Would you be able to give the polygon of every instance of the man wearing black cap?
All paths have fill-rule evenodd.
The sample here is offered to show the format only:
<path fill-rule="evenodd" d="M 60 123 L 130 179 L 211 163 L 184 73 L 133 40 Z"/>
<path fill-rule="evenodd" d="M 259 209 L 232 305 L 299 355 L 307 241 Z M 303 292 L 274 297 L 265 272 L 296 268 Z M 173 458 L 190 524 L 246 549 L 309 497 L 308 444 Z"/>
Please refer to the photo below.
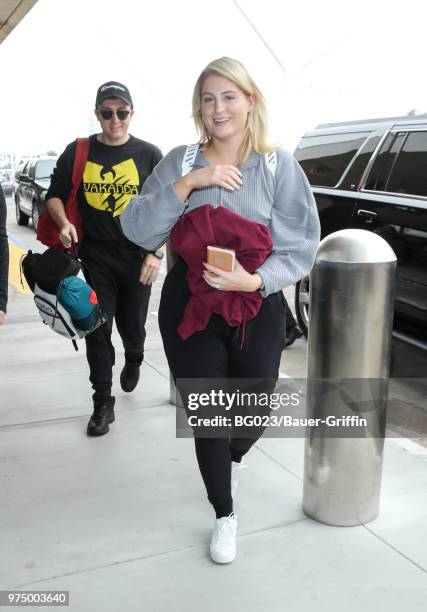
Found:
<path fill-rule="evenodd" d="M 78 193 L 79 209 L 82 221 L 83 238 L 79 248 L 79 256 L 85 264 L 97 294 L 100 305 L 108 322 L 86 337 L 86 352 L 93 391 L 94 410 L 87 427 L 87 435 L 96 436 L 106 434 L 115 418 L 114 411 L 115 398 L 111 395 L 112 379 L 112 367 L 115 361 L 115 353 L 111 340 L 112 324 L 114 318 L 125 349 L 125 364 L 120 377 L 121 388 L 128 393 L 138 384 L 140 366 L 144 357 L 145 326 L 151 287 L 157 276 L 162 252 L 147 253 L 126 239 L 121 230 L 119 217 L 132 197 L 139 193 L 144 182 L 162 157 L 158 148 L 129 134 L 128 129 L 134 112 L 132 99 L 127 86 L 112 80 L 100 86 L 96 95 L 95 114 L 101 126 L 101 132 L 89 138 L 89 152 Z M 76 142 L 68 145 L 58 160 L 46 198 L 49 212 L 59 229 L 60 240 L 66 248 L 78 240 L 76 227 L 70 223 L 65 213 L 64 204 L 72 188 L 72 176 Z"/>

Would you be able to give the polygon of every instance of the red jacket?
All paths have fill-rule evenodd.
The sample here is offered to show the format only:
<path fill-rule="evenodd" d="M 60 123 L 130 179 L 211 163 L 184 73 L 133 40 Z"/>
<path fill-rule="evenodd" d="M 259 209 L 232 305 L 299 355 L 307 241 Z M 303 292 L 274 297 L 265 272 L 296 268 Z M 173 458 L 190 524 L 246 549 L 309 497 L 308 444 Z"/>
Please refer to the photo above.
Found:
<path fill-rule="evenodd" d="M 213 313 L 221 315 L 230 326 L 234 327 L 242 325 L 242 346 L 244 339 L 245 322 L 257 316 L 263 299 L 259 291 L 247 292 L 222 291 L 213 288 L 207 284 L 203 278 L 203 262 L 207 262 L 207 246 L 217 246 L 223 248 L 234 249 L 237 259 L 248 272 L 253 273 L 263 262 L 272 250 L 272 241 L 270 231 L 267 226 L 254 222 L 221 206 L 215 209 L 210 203 L 191 211 L 180 218 L 171 232 L 172 247 L 182 258 L 189 267 L 186 278 L 192 295 L 186 306 L 183 318 L 177 330 L 182 339 L 186 339 L 195 332 L 205 329 Z"/>

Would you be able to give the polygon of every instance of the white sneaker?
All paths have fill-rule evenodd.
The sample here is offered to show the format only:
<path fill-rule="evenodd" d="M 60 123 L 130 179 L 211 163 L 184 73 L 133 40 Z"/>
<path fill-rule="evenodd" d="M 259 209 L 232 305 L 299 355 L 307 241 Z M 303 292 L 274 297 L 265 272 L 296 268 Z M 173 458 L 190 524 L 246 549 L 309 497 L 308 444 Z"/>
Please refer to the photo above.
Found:
<path fill-rule="evenodd" d="M 230 515 L 219 519 L 216 519 L 212 536 L 210 547 L 210 554 L 213 561 L 217 563 L 229 563 L 233 561 L 236 555 L 237 518 L 233 512 Z"/>
<path fill-rule="evenodd" d="M 239 479 L 241 471 L 247 469 L 247 466 L 242 459 L 240 463 L 232 461 L 231 480 L 231 494 L 233 499 L 235 499 L 237 492 L 239 483 Z"/>

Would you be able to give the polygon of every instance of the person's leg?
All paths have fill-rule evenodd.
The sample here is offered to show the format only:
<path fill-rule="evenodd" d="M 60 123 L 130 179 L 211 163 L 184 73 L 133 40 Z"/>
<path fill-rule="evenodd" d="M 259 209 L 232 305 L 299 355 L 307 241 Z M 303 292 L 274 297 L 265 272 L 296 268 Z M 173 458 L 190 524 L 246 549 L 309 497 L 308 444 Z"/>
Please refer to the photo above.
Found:
<path fill-rule="evenodd" d="M 176 330 L 183 317 L 185 306 L 190 296 L 185 280 L 186 267 L 180 261 L 168 275 L 164 283 L 159 311 L 159 324 L 170 369 L 185 406 L 187 402 L 188 389 L 184 389 L 180 384 L 180 379 L 190 378 L 223 379 L 228 377 L 228 352 L 222 333 L 226 326 L 218 316 L 203 332 L 197 332 L 185 340 L 181 339 Z M 217 518 L 230 515 L 233 510 L 231 494 L 231 462 L 228 438 L 195 438 L 196 455 L 202 477 L 206 487 L 208 498 L 214 508 Z"/>
<path fill-rule="evenodd" d="M 104 324 L 85 337 L 86 347 L 86 355 L 89 366 L 90 374 L 89 378 L 93 389 L 94 412 L 88 425 L 87 434 L 96 436 L 106 434 L 109 429 L 108 424 L 114 421 L 114 399 L 111 395 L 112 379 L 112 369 L 115 359 L 115 354 L 111 339 L 112 327 L 115 309 L 116 295 L 116 285 L 109 266 L 108 258 L 102 250 L 84 247 L 79 254 L 83 262 L 89 282 L 95 289 L 100 307 L 107 320 Z"/>
<path fill-rule="evenodd" d="M 240 350 L 237 334 L 233 337 L 230 368 L 232 379 L 244 379 L 248 381 L 248 387 L 245 391 L 259 394 L 272 392 L 278 379 L 285 323 L 284 311 L 285 303 L 282 292 L 278 292 L 265 298 L 257 316 L 246 324 L 246 332 L 243 348 Z M 230 439 L 230 450 L 232 461 L 239 464 L 242 458 L 262 435 L 266 427 L 251 427 L 248 437 L 242 437 L 242 431 L 235 430 L 236 434 Z M 264 414 L 270 414 L 267 406 Z M 259 410 L 256 414 L 262 414 Z"/>
<path fill-rule="evenodd" d="M 292 345 L 294 341 L 302 336 L 302 332 L 297 323 L 287 302 L 286 298 L 284 296 L 285 312 L 285 332 L 283 345 L 283 349 L 288 347 Z"/>
<path fill-rule="evenodd" d="M 121 337 L 125 352 L 125 364 L 120 378 L 122 389 L 128 392 L 133 391 L 139 380 L 140 366 L 144 357 L 144 346 L 146 335 L 145 326 L 151 292 L 151 285 L 144 285 L 139 280 L 141 266 L 143 262 L 140 251 L 125 251 L 121 256 L 116 258 L 115 275 L 118 288 L 117 300 L 115 317 L 117 329 Z"/>
<path fill-rule="evenodd" d="M 99 305 L 107 320 L 107 322 L 85 337 L 86 345 L 86 354 L 90 370 L 90 379 L 94 392 L 93 398 L 96 402 L 104 400 L 111 396 L 112 376 L 112 367 L 115 361 L 115 354 L 111 339 L 112 328 L 116 305 L 116 296 L 117 288 L 107 255 L 103 250 L 86 247 L 80 256 L 89 275 L 88 279 L 96 291 Z"/>
<path fill-rule="evenodd" d="M 285 326 L 286 332 L 293 327 L 297 325 L 295 318 L 294 318 L 291 310 L 285 297 L 286 296 L 283 296 L 285 311 Z"/>

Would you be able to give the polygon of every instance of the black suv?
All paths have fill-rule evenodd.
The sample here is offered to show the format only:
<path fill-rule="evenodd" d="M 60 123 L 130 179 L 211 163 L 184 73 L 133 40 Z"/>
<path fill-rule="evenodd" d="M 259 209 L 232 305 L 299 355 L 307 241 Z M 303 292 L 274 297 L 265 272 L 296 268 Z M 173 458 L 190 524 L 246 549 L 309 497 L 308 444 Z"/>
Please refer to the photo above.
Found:
<path fill-rule="evenodd" d="M 27 225 L 31 216 L 34 229 L 37 229 L 38 220 L 41 212 L 45 206 L 45 196 L 50 184 L 50 178 L 56 163 L 57 157 L 41 157 L 27 161 L 15 175 L 15 182 L 16 186 L 15 193 L 16 219 L 18 225 Z"/>
<path fill-rule="evenodd" d="M 358 228 L 372 231 L 380 235 L 390 244 L 397 256 L 397 270 L 394 327 L 394 336 L 420 348 L 427 349 L 427 117 L 399 117 L 386 119 L 358 121 L 322 125 L 303 136 L 295 152 L 295 156 L 308 178 L 315 196 L 320 217 L 322 238 L 335 231 L 347 228 Z M 308 276 L 296 285 L 296 311 L 299 324 L 307 335 L 309 284 Z"/>

